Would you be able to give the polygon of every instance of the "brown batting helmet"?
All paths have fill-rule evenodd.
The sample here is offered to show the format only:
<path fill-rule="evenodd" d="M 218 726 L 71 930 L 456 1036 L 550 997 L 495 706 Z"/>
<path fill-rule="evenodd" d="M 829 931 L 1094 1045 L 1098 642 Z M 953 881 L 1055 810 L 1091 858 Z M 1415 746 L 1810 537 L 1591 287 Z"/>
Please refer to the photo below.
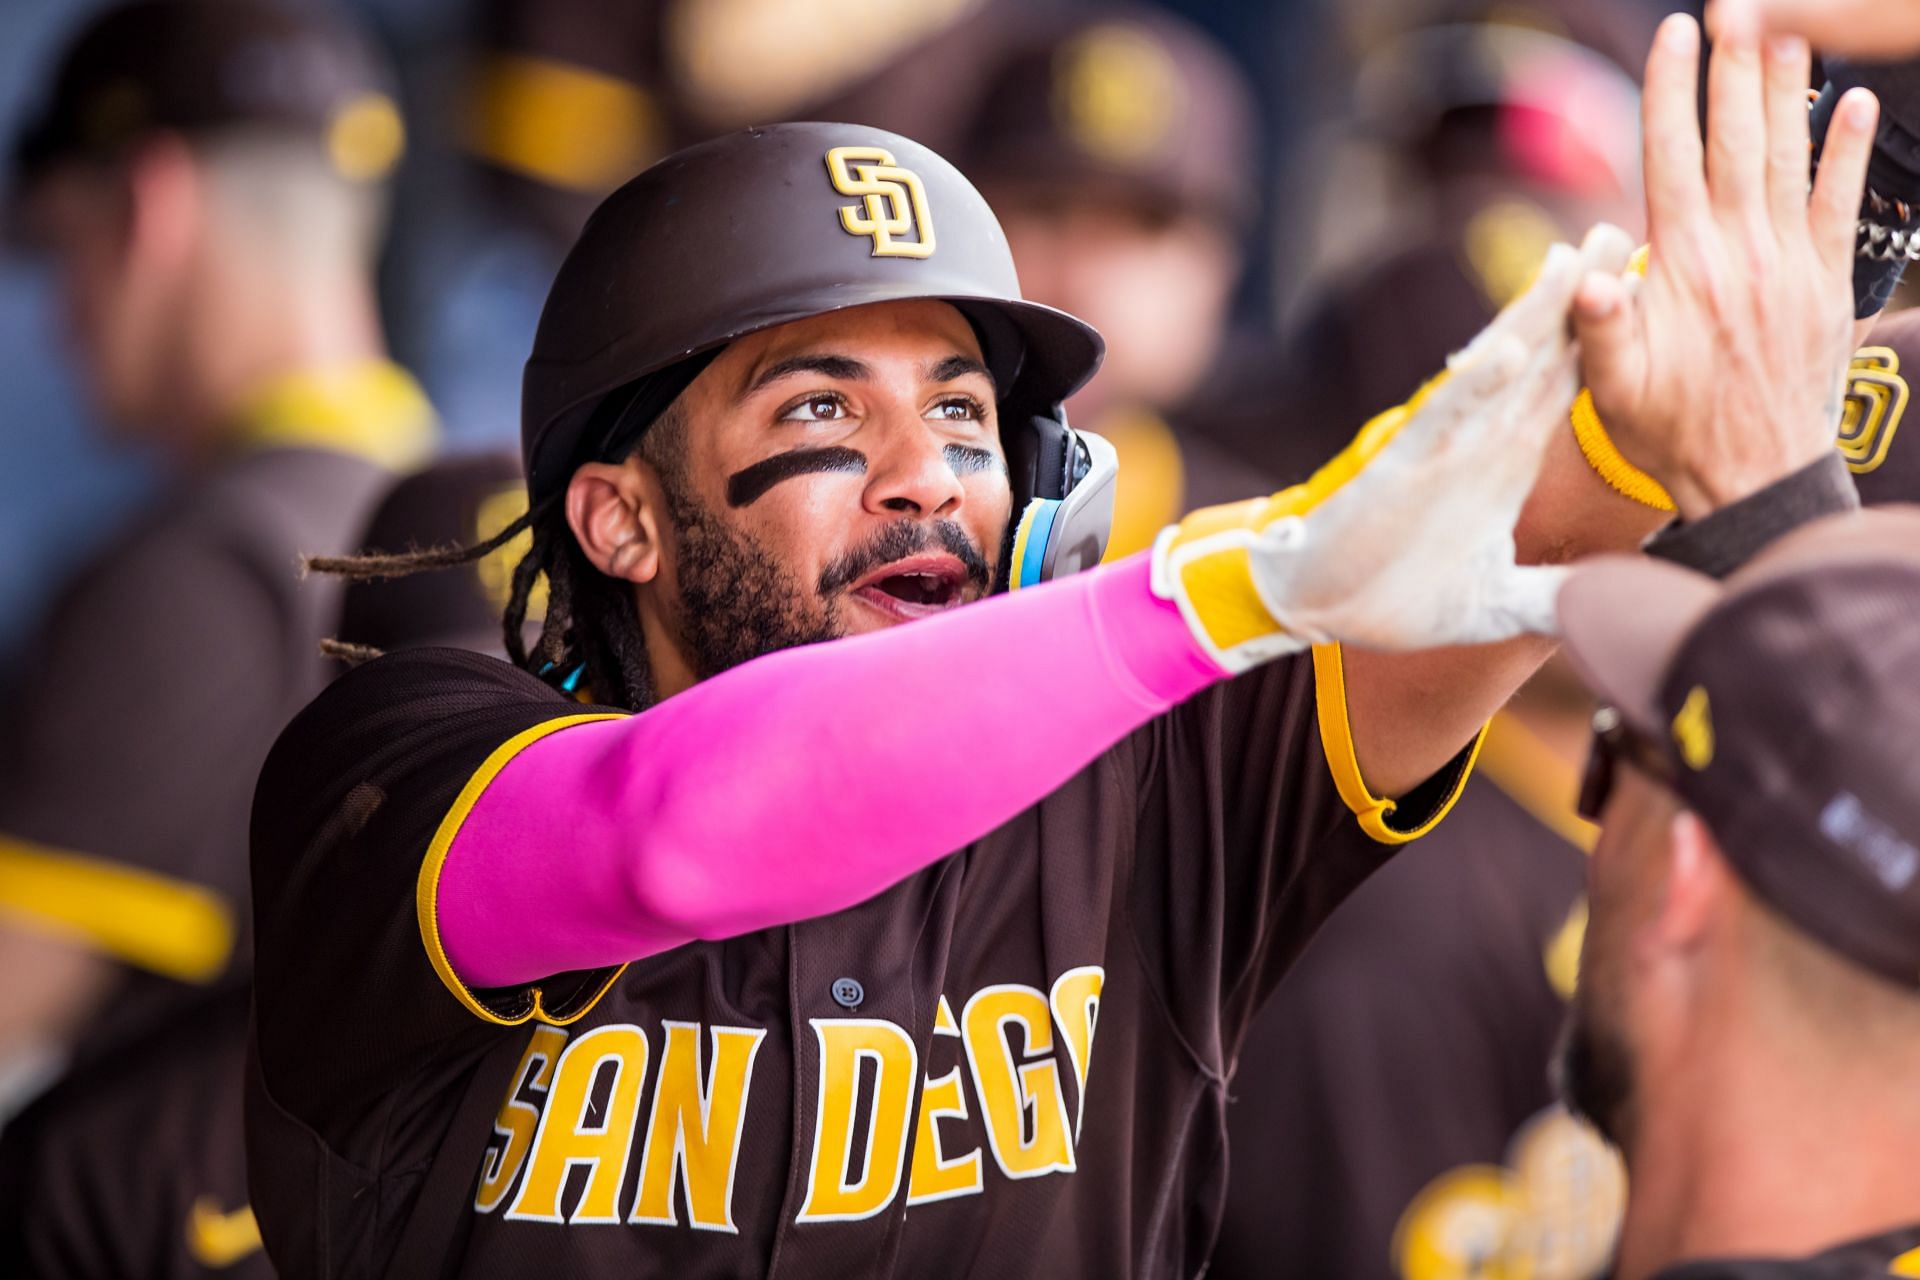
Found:
<path fill-rule="evenodd" d="M 1065 499 L 1099 463 L 1100 441 L 1070 432 L 1058 407 L 1096 371 L 1104 346 L 1094 329 L 1063 312 L 1022 299 L 1008 244 L 988 204 L 952 164 L 905 137 L 868 127 L 825 123 L 790 123 L 742 131 L 691 147 L 658 162 L 609 196 L 592 215 L 551 287 L 524 376 L 522 438 L 530 501 L 535 504 L 563 490 L 576 465 L 605 453 L 609 443 L 600 404 L 617 392 L 761 329 L 865 304 L 920 299 L 949 301 L 972 323 L 995 381 L 1018 513 L 1033 499 Z"/>

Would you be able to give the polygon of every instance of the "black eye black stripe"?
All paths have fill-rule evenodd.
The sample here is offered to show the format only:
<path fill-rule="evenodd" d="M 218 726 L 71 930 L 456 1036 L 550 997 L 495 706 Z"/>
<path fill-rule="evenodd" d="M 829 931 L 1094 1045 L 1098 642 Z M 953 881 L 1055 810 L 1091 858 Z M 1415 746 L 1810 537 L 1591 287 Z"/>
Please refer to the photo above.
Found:
<path fill-rule="evenodd" d="M 944 456 L 950 467 L 959 475 L 993 471 L 1005 473 L 1005 462 L 999 455 L 987 449 L 956 443 L 950 443 L 943 447 Z"/>
<path fill-rule="evenodd" d="M 751 504 L 781 481 L 806 474 L 829 472 L 863 474 L 869 465 L 866 456 L 857 450 L 841 446 L 798 449 L 775 455 L 747 467 L 729 477 L 726 496 L 730 506 L 737 508 Z"/>

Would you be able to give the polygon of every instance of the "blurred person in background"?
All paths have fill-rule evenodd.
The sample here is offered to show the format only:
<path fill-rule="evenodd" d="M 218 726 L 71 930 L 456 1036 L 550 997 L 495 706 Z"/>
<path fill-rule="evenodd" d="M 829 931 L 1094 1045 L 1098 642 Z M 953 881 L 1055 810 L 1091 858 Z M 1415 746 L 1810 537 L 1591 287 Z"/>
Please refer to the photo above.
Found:
<path fill-rule="evenodd" d="M 1603 704 L 1581 805 L 1603 828 L 1588 869 L 1593 912 L 1561 1068 L 1568 1099 L 1622 1147 L 1632 1186 L 1615 1275 L 1621 1280 L 1811 1280 L 1920 1275 L 1920 1105 L 1912 1081 L 1920 1053 L 1920 803 L 1911 781 L 1920 742 L 1920 506 L 1834 516 L 1781 538 L 1724 582 L 1669 564 L 1600 559 L 1578 569 L 1559 597 L 1566 652 Z"/>
<path fill-rule="evenodd" d="M 71 1280 L 255 1280 L 273 1275 L 247 1198 L 239 1084 L 246 1048 L 248 991 L 231 983 L 132 1045 L 71 1072 L 0 1132 L 0 1275 Z M 351 659 L 420 645 L 503 652 L 500 620 L 517 546 L 509 545 L 454 572 L 348 584 L 327 647 Z M 445 460 L 394 483 L 352 546 L 403 549 L 455 545 L 492 537 L 524 511 L 525 491 L 516 457 L 479 454 Z"/>
<path fill-rule="evenodd" d="M 1635 82 L 1614 58 L 1567 36 L 1557 4 L 1506 5 L 1490 17 L 1467 8 L 1442 13 L 1443 21 L 1376 35 L 1358 70 L 1354 111 L 1316 189 L 1322 210 L 1302 252 L 1313 262 L 1276 354 L 1261 352 L 1237 362 L 1197 411 L 1223 445 L 1257 461 L 1281 479 L 1303 478 L 1320 462 L 1328 443 L 1311 424 L 1373 415 L 1412 392 L 1441 358 L 1524 287 L 1550 243 L 1600 219 L 1633 229 L 1641 225 Z M 1599 11 L 1617 11 L 1634 30 L 1638 7 L 1625 0 L 1609 0 L 1585 25 L 1611 32 Z M 1618 55 L 1635 61 L 1645 52 L 1643 43 Z M 1264 409 L 1273 401 L 1288 407 L 1279 417 Z"/>
<path fill-rule="evenodd" d="M 239 0 L 182 0 L 131 4 L 99 16 L 70 45 L 14 155 L 14 229 L 51 264 L 87 390 L 115 431 L 158 452 L 176 475 L 172 488 L 73 581 L 36 639 L 0 761 L 0 965 L 17 978 L 0 1004 L 0 1061 L 52 1045 L 87 1056 L 160 1021 L 202 989 L 247 971 L 246 820 L 254 768 L 283 721 L 323 680 L 316 647 L 338 608 L 336 588 L 298 578 L 299 553 L 349 546 L 395 468 L 423 460 L 435 440 L 435 415 L 411 378 L 387 359 L 369 276 L 382 221 L 381 181 L 401 148 L 400 123 L 373 55 L 357 37 L 318 14 Z"/>
<path fill-rule="evenodd" d="M 1186 424 L 1179 412 L 1215 370 L 1226 342 L 1230 305 L 1243 266 L 1242 243 L 1258 217 L 1258 148 L 1251 94 L 1238 67 L 1209 37 L 1184 21 L 1137 6 L 1100 7 L 1063 21 L 1010 50 L 989 75 L 975 115 L 961 134 L 959 166 L 975 180 L 1001 219 L 1027 296 L 1086 318 L 1105 336 L 1112 359 L 1067 405 L 1075 424 L 1109 438 L 1121 457 L 1110 559 L 1140 551 L 1182 511 L 1272 487 L 1260 473 Z"/>
<path fill-rule="evenodd" d="M 547 286 L 590 211 L 607 193 L 670 151 L 717 134 L 776 119 L 823 119 L 875 125 L 944 149 L 977 108 L 986 62 L 1045 12 L 1065 7 L 1067 0 L 866 0 L 854 21 L 838 0 L 479 0 L 460 60 L 432 85 L 434 135 L 423 176 L 404 182 L 397 214 L 393 276 L 397 339 L 460 440 L 500 446 L 514 437 L 520 373 Z"/>
<path fill-rule="evenodd" d="M 11 553 L 0 561 L 0 692 L 14 683 L 19 670 L 18 649 L 29 637 L 58 586 L 114 533 L 150 492 L 152 466 L 130 451 L 113 448 L 92 431 L 80 391 L 61 357 L 58 336 L 46 322 L 52 289 L 49 273 L 23 255 L 0 252 L 0 386 L 7 387 L 8 421 L 0 430 L 0 541 Z M 11 138 L 19 129 L 46 67 L 73 26 L 85 16 L 76 0 L 18 0 L 0 7 L 0 137 Z M 0 203 L 5 203 L 10 176 L 0 165 Z"/>

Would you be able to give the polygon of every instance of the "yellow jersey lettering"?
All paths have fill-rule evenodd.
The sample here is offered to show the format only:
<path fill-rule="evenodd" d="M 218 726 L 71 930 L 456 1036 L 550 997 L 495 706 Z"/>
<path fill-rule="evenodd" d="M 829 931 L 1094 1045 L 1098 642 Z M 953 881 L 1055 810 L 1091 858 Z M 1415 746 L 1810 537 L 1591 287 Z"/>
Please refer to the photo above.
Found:
<path fill-rule="evenodd" d="M 795 1222 L 863 1220 L 880 1212 L 895 1198 L 902 1177 L 918 1062 L 914 1040 L 900 1026 L 880 1019 L 811 1019 L 820 1052 L 819 1086 L 812 1158 L 805 1198 Z M 876 1075 L 863 1126 L 866 1134 L 864 1168 L 849 1176 L 862 1062 L 872 1061 Z"/>
<path fill-rule="evenodd" d="M 533 1141 L 526 1178 L 506 1215 L 507 1219 L 579 1224 L 620 1222 L 616 1202 L 625 1178 L 649 1053 L 648 1041 L 641 1027 L 616 1024 L 596 1028 L 576 1038 L 558 1058 L 544 1113 Z M 589 1168 L 587 1184 L 571 1215 L 562 1218 L 560 1201 L 569 1174 L 576 1165 Z M 612 1072 L 603 1107 L 595 1108 L 596 1084 L 608 1066 Z"/>
<path fill-rule="evenodd" d="M 967 1001 L 961 1019 L 966 1052 L 982 1108 L 990 1148 L 1003 1173 L 1016 1180 L 1076 1168 L 1058 1063 L 1053 1056 L 1052 1018 L 1047 996 L 1031 986 L 1004 984 L 983 988 Z M 1026 1061 L 1017 1061 L 1007 1034 L 1009 1027 L 1019 1027 Z M 1027 1117 L 1032 1116 L 1032 1133 L 1027 1132 Z"/>
<path fill-rule="evenodd" d="M 761 1028 L 711 1027 L 712 1056 L 702 1085 L 699 1023 L 664 1021 L 665 1038 L 643 1153 L 639 1189 L 629 1222 L 678 1225 L 673 1202 L 675 1185 L 683 1180 L 690 1224 L 694 1229 L 738 1233 L 732 1214 L 732 1196 L 754 1060 L 766 1033 Z"/>
<path fill-rule="evenodd" d="M 483 1170 L 474 1205 L 477 1212 L 488 1213 L 497 1208 L 519 1173 L 540 1121 L 541 1108 L 518 1097 L 524 1091 L 545 1093 L 550 1088 L 555 1062 L 568 1037 L 566 1029 L 540 1024 L 530 1039 L 493 1127 L 503 1141 Z"/>
<path fill-rule="evenodd" d="M 924 1081 L 916 1125 L 907 1204 L 911 1206 L 982 1192 L 984 1185 L 980 1152 L 977 1148 L 950 1159 L 943 1157 L 938 1128 L 940 1119 L 950 1117 L 965 1120 L 968 1114 L 959 1067 L 955 1066 L 938 1078 L 927 1077 Z M 943 994 L 937 1003 L 933 1034 L 957 1039 L 961 1037 L 948 1000 Z"/>
<path fill-rule="evenodd" d="M 1091 1051 L 1105 971 L 1099 966 L 1082 966 L 1063 973 L 1053 984 L 1049 997 L 1051 1009 L 1067 1051 L 1076 1082 L 1076 1108 L 1073 1132 L 1075 1144 L 1080 1137 Z"/>

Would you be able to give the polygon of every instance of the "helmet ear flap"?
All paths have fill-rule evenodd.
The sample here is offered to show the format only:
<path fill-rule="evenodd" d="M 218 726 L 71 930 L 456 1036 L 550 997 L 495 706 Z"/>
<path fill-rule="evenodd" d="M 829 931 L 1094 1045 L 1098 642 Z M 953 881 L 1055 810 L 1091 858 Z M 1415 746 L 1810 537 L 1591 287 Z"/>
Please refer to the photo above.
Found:
<path fill-rule="evenodd" d="M 1111 531 L 1117 456 L 1110 443 L 1095 434 L 1076 432 L 1067 424 L 1063 407 L 1055 404 L 1049 413 L 1002 411 L 1002 434 L 1013 491 L 1013 519 L 1004 543 L 1000 581 L 1011 591 L 1094 566 L 1103 556 Z"/>

